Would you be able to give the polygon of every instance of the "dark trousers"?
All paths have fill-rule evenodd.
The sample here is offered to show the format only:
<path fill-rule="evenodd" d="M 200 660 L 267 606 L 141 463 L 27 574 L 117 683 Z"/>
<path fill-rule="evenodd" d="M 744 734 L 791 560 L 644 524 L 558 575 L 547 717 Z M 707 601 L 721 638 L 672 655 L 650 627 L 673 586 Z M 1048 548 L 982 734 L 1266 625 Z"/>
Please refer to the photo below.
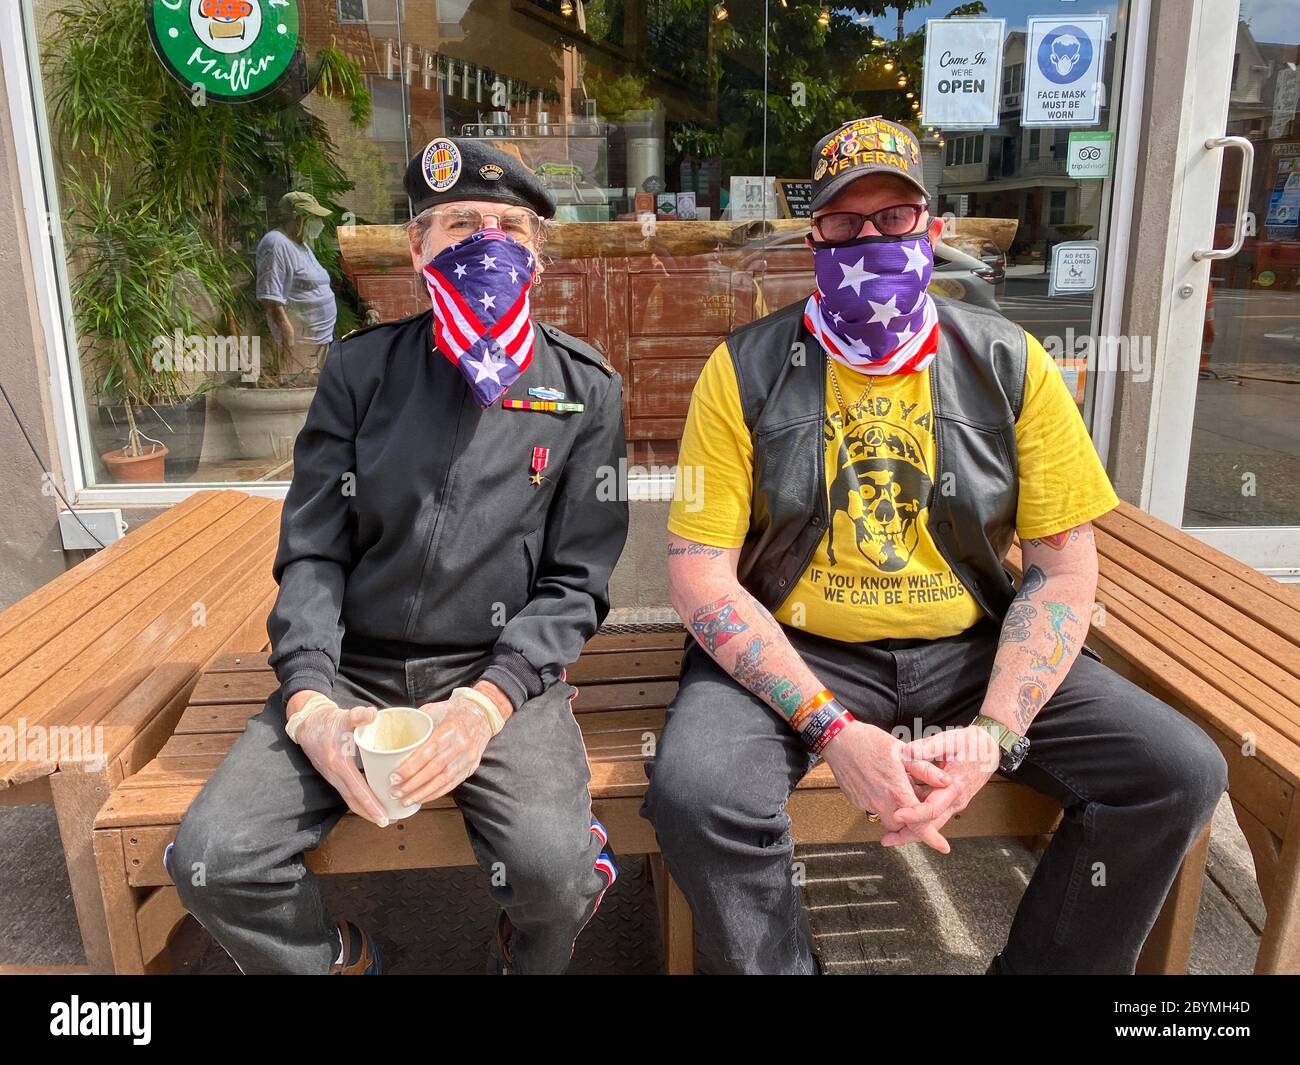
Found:
<path fill-rule="evenodd" d="M 191 806 L 178 831 L 167 865 L 184 904 L 246 973 L 325 973 L 340 950 L 333 917 L 324 912 L 318 883 L 303 861 L 303 852 L 318 847 L 347 809 L 341 798 L 285 733 L 285 714 L 278 688 L 248 726 Z M 608 881 L 594 865 L 603 848 L 592 821 L 586 751 L 570 705 L 574 687 L 559 681 L 521 707 L 489 743 L 477 771 L 451 794 L 463 817 L 478 864 L 489 877 L 488 893 L 511 917 L 513 973 L 557 973 L 567 969 L 574 940 L 596 909 Z M 456 685 L 471 683 L 481 669 L 481 655 L 457 662 L 444 657 L 398 657 L 350 652 L 345 644 L 333 697 L 342 707 L 416 705 L 445 698 Z M 407 832 L 420 822 L 406 820 Z"/>
<path fill-rule="evenodd" d="M 1032 749 L 1012 778 L 1061 802 L 1064 817 L 1021 899 L 1002 958 L 1009 973 L 1131 973 L 1186 852 L 1208 820 L 1227 785 L 1226 762 L 1213 742 L 1193 723 L 1084 653 L 1028 729 Z M 783 719 L 725 673 L 696 643 L 689 641 L 680 688 L 668 711 L 642 813 L 654 826 L 668 868 L 693 909 L 699 946 L 717 972 L 788 974 L 813 973 L 812 937 L 792 869 L 793 848 L 785 802 L 815 761 Z M 827 687 L 860 719 L 913 739 L 924 727 L 969 725 L 984 699 L 1000 627 L 989 620 L 958 636 L 942 640 L 845 644 L 785 629 L 795 648 Z"/>

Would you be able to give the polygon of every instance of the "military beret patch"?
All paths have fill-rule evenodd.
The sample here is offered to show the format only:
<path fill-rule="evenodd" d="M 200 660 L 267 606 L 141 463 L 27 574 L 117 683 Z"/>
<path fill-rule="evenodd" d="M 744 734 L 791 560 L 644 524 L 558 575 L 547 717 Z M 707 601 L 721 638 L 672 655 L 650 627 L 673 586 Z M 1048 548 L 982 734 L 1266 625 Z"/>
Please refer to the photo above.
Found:
<path fill-rule="evenodd" d="M 421 168 L 425 182 L 435 192 L 445 192 L 454 186 L 461 174 L 462 163 L 460 150 L 454 142 L 447 137 L 431 140 L 423 152 Z"/>
<path fill-rule="evenodd" d="M 479 174 L 483 179 L 491 181 L 496 181 L 500 179 L 504 172 L 503 168 L 495 164 L 485 164 L 479 168 Z"/>

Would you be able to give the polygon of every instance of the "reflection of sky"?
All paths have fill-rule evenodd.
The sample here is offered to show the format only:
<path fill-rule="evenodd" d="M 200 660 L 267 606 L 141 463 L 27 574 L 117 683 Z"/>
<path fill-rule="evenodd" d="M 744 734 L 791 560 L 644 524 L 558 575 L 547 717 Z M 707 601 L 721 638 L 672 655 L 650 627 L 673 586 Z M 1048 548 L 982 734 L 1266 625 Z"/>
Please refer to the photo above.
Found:
<path fill-rule="evenodd" d="M 1068 16 L 1095 14 L 1108 15 L 1110 32 L 1114 32 L 1117 7 L 1128 8 L 1124 0 L 1076 0 L 983 0 L 987 11 L 986 17 L 1006 19 L 1008 32 L 1026 30 L 1029 16 Z M 904 15 L 904 28 L 909 33 L 922 27 L 927 20 L 946 17 L 958 4 L 960 0 L 938 0 L 920 6 Z M 888 40 L 896 39 L 897 10 L 889 7 L 884 14 L 872 16 L 869 11 L 859 14 L 860 25 L 874 25 L 876 33 Z M 1294 4 L 1296 0 L 1245 0 L 1245 4 L 1274 6 L 1280 9 Z M 835 7 L 837 12 L 853 17 L 857 10 L 850 4 Z"/>
<path fill-rule="evenodd" d="M 1296 0 L 1241 0 L 1241 18 L 1249 23 L 1252 34 L 1257 42 L 1295 45 L 1300 44 L 1300 12 L 1297 8 Z"/>

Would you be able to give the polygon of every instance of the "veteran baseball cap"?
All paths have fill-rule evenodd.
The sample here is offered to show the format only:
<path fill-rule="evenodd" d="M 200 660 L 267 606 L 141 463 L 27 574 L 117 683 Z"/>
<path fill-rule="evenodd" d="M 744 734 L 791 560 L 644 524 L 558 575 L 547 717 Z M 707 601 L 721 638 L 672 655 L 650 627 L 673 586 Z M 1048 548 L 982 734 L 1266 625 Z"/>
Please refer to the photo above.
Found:
<path fill-rule="evenodd" d="M 432 140 L 409 161 L 405 177 L 405 189 L 416 214 L 435 204 L 464 200 L 478 200 L 512 204 L 529 208 L 545 219 L 553 217 L 556 209 L 554 198 L 537 176 L 515 155 L 501 150 L 486 141 L 472 138 L 439 137 Z"/>
<path fill-rule="evenodd" d="M 920 148 L 916 137 L 904 126 L 876 115 L 847 122 L 818 141 L 812 155 L 812 189 L 811 210 L 817 211 L 855 180 L 871 174 L 888 173 L 904 178 L 928 197 L 928 192 L 923 182 Z"/>

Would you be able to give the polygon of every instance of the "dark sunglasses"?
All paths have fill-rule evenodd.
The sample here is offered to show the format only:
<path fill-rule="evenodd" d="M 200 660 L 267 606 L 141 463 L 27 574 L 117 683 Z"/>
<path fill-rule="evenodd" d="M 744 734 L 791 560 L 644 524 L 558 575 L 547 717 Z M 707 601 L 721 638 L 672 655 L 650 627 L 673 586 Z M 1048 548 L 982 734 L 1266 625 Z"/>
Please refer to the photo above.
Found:
<path fill-rule="evenodd" d="M 843 243 L 857 238 L 868 220 L 880 234 L 891 236 L 905 236 L 915 232 L 921 218 L 928 211 L 929 203 L 925 202 L 918 204 L 896 204 L 868 214 L 852 212 L 829 212 L 813 219 L 813 225 L 823 241 L 830 243 Z"/>

